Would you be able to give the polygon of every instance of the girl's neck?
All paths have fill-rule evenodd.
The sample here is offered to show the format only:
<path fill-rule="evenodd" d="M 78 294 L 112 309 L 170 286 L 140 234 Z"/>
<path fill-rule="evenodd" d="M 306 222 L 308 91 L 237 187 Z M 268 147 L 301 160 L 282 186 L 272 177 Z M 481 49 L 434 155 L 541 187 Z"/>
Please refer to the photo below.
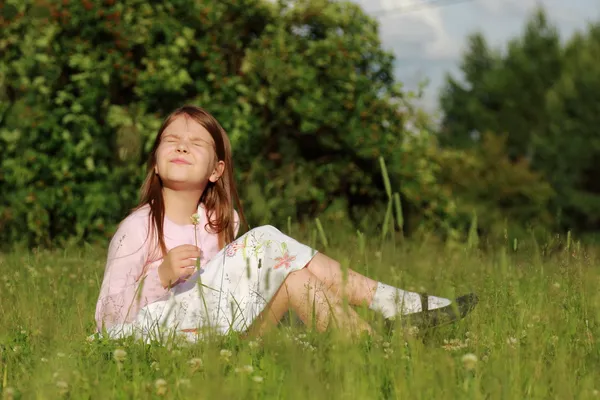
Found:
<path fill-rule="evenodd" d="M 191 216 L 197 212 L 198 203 L 202 193 L 202 191 L 184 191 L 174 190 L 163 187 L 163 196 L 165 207 L 165 214 L 168 219 L 177 224 L 182 225 L 187 225 L 191 224 Z"/>

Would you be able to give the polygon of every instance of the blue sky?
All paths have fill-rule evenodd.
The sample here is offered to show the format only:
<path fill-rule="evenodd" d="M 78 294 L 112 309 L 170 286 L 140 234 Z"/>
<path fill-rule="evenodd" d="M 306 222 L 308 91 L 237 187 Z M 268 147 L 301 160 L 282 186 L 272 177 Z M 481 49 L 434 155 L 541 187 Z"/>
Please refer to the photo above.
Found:
<path fill-rule="evenodd" d="M 469 34 L 480 30 L 494 47 L 502 47 L 513 37 L 519 34 L 537 4 L 542 4 L 547 11 L 549 18 L 559 29 L 563 38 L 568 39 L 575 31 L 585 29 L 588 22 L 600 20 L 600 0 L 473 0 L 446 6 L 425 8 L 408 12 L 390 12 L 383 17 L 381 12 L 399 7 L 410 7 L 416 4 L 422 4 L 428 0 L 351 0 L 361 5 L 366 12 L 375 14 L 380 23 L 380 34 L 385 48 L 396 55 L 396 77 L 410 89 L 414 89 L 423 78 L 428 78 L 430 82 L 425 94 L 422 106 L 431 111 L 437 110 L 437 97 L 446 73 L 450 72 L 458 77 L 458 65 Z"/>

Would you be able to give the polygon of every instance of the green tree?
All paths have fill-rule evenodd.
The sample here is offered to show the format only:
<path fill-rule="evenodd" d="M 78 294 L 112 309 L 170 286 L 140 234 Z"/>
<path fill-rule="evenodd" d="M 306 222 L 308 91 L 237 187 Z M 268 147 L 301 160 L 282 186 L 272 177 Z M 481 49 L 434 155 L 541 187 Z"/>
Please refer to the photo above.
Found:
<path fill-rule="evenodd" d="M 383 156 L 389 164 L 394 184 L 401 188 L 409 206 L 418 185 L 429 179 L 428 165 L 422 165 L 419 152 L 404 142 L 404 124 L 411 113 L 408 99 L 393 79 L 393 56 L 382 49 L 377 24 L 355 4 L 324 0 L 267 2 L 262 0 L 198 1 L 171 0 L 157 3 L 142 1 L 7 0 L 2 4 L 0 24 L 0 145 L 3 149 L 0 161 L 0 238 L 5 244 L 23 240 L 33 245 L 68 239 L 90 239 L 111 234 L 111 229 L 135 203 L 146 153 L 164 114 L 187 101 L 207 107 L 222 123 L 231 136 L 242 194 L 252 223 L 281 223 L 288 217 L 302 217 L 332 210 L 337 219 L 362 215 L 361 210 L 376 208 L 385 198 L 377 157 Z M 425 215 L 415 205 L 415 218 Z"/>
<path fill-rule="evenodd" d="M 507 149 L 509 156 L 513 159 L 524 157 L 536 165 L 536 137 L 545 135 L 546 129 L 545 99 L 546 93 L 560 77 L 563 59 L 560 38 L 555 27 L 549 23 L 543 9 L 538 9 L 528 22 L 523 35 L 510 41 L 506 53 L 490 50 L 484 37 L 480 34 L 471 35 L 469 49 L 464 56 L 461 67 L 464 75 L 464 84 L 450 77 L 441 95 L 441 105 L 445 114 L 440 139 L 446 145 L 466 147 L 476 143 L 481 133 L 488 131 L 507 135 Z"/>
<path fill-rule="evenodd" d="M 548 92 L 546 98 L 547 127 L 545 137 L 538 141 L 539 166 L 545 170 L 550 180 L 557 189 L 556 207 L 561 211 L 563 225 L 584 230 L 596 230 L 600 228 L 600 184 L 598 178 L 600 174 L 600 134 L 598 130 L 600 123 L 600 67 L 597 61 L 600 56 L 600 24 L 590 25 L 586 34 L 579 34 L 572 38 L 566 46 L 564 67 L 560 78 Z"/>

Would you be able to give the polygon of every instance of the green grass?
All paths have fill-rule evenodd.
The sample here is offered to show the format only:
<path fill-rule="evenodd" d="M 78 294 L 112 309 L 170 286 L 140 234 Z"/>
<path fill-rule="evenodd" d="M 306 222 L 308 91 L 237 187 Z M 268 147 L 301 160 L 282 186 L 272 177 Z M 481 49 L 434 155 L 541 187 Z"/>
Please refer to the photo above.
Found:
<path fill-rule="evenodd" d="M 217 338 L 196 345 L 145 345 L 128 341 L 86 341 L 94 326 L 93 315 L 104 266 L 104 249 L 91 248 L 46 252 L 0 254 L 0 384 L 7 398 L 41 399 L 62 398 L 127 398 L 268 399 L 471 399 L 558 399 L 591 398 L 600 390 L 598 333 L 600 269 L 595 249 L 561 250 L 548 254 L 538 249 L 500 247 L 485 253 L 424 243 L 386 244 L 382 249 L 367 241 L 364 255 L 356 237 L 329 234 L 329 254 L 357 270 L 385 282 L 450 298 L 473 290 L 481 297 L 477 309 L 462 322 L 417 335 L 397 330 L 382 343 L 365 339 L 350 344 L 333 331 L 318 335 L 291 319 L 257 343 L 234 336 Z M 379 332 L 385 333 L 380 319 L 367 310 L 359 310 Z M 462 362 L 464 354 L 474 354 L 478 359 L 472 370 Z M 121 363 L 114 360 L 114 351 L 121 348 L 127 353 Z M 231 357 L 221 356 L 221 350 L 231 351 Z"/>

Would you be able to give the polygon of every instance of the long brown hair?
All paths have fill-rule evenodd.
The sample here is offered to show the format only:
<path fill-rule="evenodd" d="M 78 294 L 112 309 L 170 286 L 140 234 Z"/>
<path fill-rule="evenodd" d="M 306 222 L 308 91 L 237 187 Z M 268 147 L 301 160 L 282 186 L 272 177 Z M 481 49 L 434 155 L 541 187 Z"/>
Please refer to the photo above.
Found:
<path fill-rule="evenodd" d="M 214 140 L 217 159 L 224 162 L 225 166 L 222 176 L 214 183 L 209 181 L 198 203 L 203 203 L 208 217 L 207 227 L 209 232 L 218 234 L 218 245 L 220 250 L 234 239 L 234 201 L 238 212 L 240 225 L 247 225 L 234 180 L 231 144 L 225 131 L 216 119 L 203 108 L 191 105 L 184 105 L 174 111 L 166 117 L 158 132 L 148 158 L 147 165 L 147 174 L 141 189 L 141 198 L 136 210 L 149 204 L 150 210 L 149 217 L 150 227 L 148 235 L 153 235 L 164 257 L 167 252 L 164 236 L 164 224 L 165 209 L 161 178 L 155 173 L 156 157 L 156 152 L 161 142 L 161 138 L 164 131 L 177 116 L 188 116 L 201 125 L 208 131 Z"/>

